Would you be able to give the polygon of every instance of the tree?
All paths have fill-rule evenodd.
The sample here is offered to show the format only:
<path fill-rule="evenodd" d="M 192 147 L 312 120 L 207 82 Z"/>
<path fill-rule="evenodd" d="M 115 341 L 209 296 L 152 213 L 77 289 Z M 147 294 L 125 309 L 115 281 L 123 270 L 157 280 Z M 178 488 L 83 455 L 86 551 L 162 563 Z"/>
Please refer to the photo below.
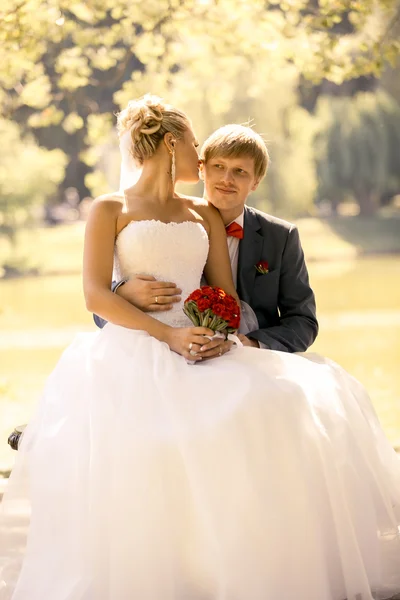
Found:
<path fill-rule="evenodd" d="M 236 83 L 244 72 L 251 70 L 262 80 L 274 80 L 282 69 L 294 69 L 316 84 L 323 78 L 337 82 L 360 75 L 378 74 L 386 61 L 394 62 L 399 50 L 399 42 L 392 37 L 393 24 L 399 17 L 398 0 L 319 0 L 319 4 L 308 0 L 268 0 L 161 0 L 53 0 L 2 0 L 0 43 L 0 110 L 5 117 L 14 118 L 34 133 L 39 142 L 49 148 L 62 147 L 71 157 L 64 186 L 76 185 L 88 175 L 96 158 L 91 150 L 94 137 L 97 143 L 107 136 L 111 122 L 110 115 L 130 98 L 151 90 L 180 103 L 183 98 L 186 104 L 200 95 L 210 112 L 210 119 L 229 111 L 235 99 Z M 341 35 L 340 24 L 346 20 L 352 23 L 352 35 Z M 88 192 L 83 182 L 80 186 L 81 196 Z M 251 95 L 256 98 L 259 93 L 254 85 Z"/>
<path fill-rule="evenodd" d="M 317 110 L 317 118 L 321 120 L 322 125 L 315 139 L 315 147 L 319 188 L 318 196 L 320 200 L 328 199 L 335 210 L 336 206 L 348 197 L 352 197 L 357 201 L 361 214 L 369 215 L 374 213 L 379 206 L 381 196 L 390 190 L 400 189 L 400 160 L 398 150 L 400 143 L 400 108 L 395 101 L 382 91 L 375 94 L 361 92 L 352 98 L 320 98 Z"/>
<path fill-rule="evenodd" d="M 48 150 L 38 147 L 34 140 L 27 137 L 21 138 L 18 126 L 14 123 L 0 119 L 0 135 L 3 146 L 7 150 L 1 154 L 0 161 L 0 232 L 4 235 L 13 243 L 15 239 L 15 234 L 18 227 L 27 222 L 32 216 L 34 209 L 43 205 L 48 198 L 56 191 L 57 187 L 62 180 L 67 159 L 65 155 L 59 150 Z"/>

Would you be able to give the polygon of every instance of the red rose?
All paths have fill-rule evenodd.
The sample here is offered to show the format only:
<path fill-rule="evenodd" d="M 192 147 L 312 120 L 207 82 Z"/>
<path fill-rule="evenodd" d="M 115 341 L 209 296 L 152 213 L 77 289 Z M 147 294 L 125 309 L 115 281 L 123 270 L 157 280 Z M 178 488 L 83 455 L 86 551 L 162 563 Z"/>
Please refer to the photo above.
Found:
<path fill-rule="evenodd" d="M 197 306 L 200 312 L 204 312 L 208 309 L 211 308 L 211 304 L 210 299 L 202 297 L 204 298 L 200 298 L 197 302 Z"/>
<path fill-rule="evenodd" d="M 233 318 L 228 322 L 228 326 L 233 329 L 238 329 L 240 324 L 240 320 L 237 316 Z"/>
<path fill-rule="evenodd" d="M 202 295 L 205 296 L 209 296 L 213 294 L 213 288 L 210 286 L 203 286 L 201 289 Z"/>
<path fill-rule="evenodd" d="M 191 293 L 190 295 L 185 302 L 194 301 L 196 302 L 197 301 L 202 297 L 202 293 L 200 289 L 198 289 Z"/>
<path fill-rule="evenodd" d="M 221 316 L 223 319 L 222 315 L 225 311 L 225 309 L 224 304 L 220 303 L 216 303 L 212 305 L 212 310 L 217 316 Z"/>
<path fill-rule="evenodd" d="M 232 298 L 227 298 L 225 302 L 225 306 L 230 310 L 237 310 L 237 305 L 236 301 Z"/>

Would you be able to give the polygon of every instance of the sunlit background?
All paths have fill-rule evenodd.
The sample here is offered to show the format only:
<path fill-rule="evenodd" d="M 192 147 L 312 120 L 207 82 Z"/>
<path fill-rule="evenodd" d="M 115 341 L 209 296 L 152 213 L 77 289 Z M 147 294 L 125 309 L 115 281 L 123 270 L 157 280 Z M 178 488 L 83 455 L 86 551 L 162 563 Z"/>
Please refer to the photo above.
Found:
<path fill-rule="evenodd" d="M 397 0 L 88 0 L 2 0 L 0 11 L 0 415 L 0 471 L 5 475 L 12 465 L 14 454 L 7 446 L 7 436 L 15 426 L 28 421 L 46 379 L 62 351 L 78 331 L 95 329 L 84 306 L 81 281 L 81 255 L 85 220 L 92 197 L 118 188 L 119 160 L 114 114 L 130 100 L 150 91 L 185 110 L 191 118 L 200 143 L 214 129 L 229 122 L 250 123 L 267 141 L 272 161 L 267 178 L 250 199 L 249 204 L 298 224 L 316 297 L 321 330 L 312 349 L 334 359 L 366 385 L 386 433 L 394 447 L 400 447 L 400 75 L 399 56 L 400 4 Z M 202 195 L 200 184 L 180 191 Z"/>

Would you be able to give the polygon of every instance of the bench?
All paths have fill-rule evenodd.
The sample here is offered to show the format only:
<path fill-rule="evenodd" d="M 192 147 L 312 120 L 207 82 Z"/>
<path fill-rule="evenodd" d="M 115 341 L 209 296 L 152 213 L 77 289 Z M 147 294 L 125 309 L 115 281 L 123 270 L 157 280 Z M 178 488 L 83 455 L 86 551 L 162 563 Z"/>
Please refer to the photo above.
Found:
<path fill-rule="evenodd" d="M 16 427 L 15 427 L 14 431 L 9 435 L 8 439 L 8 443 L 11 447 L 14 450 L 18 450 L 18 446 L 23 434 L 26 427 L 26 425 L 21 425 Z"/>

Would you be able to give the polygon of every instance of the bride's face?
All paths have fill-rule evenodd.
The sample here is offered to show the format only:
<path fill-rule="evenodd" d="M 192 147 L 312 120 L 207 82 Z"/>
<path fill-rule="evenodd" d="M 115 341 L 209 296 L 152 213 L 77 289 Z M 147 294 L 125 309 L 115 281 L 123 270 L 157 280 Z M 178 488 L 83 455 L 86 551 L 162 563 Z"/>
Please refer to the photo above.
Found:
<path fill-rule="evenodd" d="M 176 142 L 175 147 L 176 173 L 176 180 L 181 182 L 196 183 L 199 179 L 199 158 L 197 149 L 199 145 L 194 133 L 191 129 L 187 129 L 183 137 Z"/>

